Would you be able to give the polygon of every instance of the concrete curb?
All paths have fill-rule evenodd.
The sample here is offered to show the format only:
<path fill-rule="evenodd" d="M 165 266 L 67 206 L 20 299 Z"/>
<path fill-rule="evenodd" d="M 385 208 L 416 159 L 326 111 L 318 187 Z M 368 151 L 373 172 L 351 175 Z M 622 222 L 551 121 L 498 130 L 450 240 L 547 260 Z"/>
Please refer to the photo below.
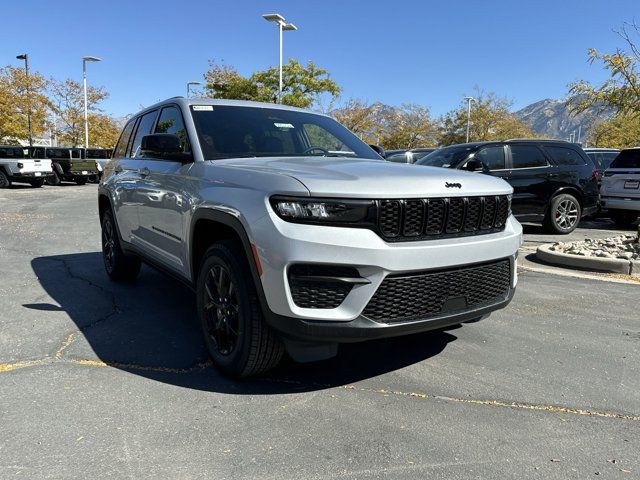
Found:
<path fill-rule="evenodd" d="M 551 245 L 542 245 L 537 248 L 536 253 L 537 258 L 550 264 L 580 268 L 593 271 L 618 273 L 628 275 L 632 275 L 640 276 L 640 261 L 609 258 L 593 257 L 588 257 L 557 252 L 550 250 Z"/>

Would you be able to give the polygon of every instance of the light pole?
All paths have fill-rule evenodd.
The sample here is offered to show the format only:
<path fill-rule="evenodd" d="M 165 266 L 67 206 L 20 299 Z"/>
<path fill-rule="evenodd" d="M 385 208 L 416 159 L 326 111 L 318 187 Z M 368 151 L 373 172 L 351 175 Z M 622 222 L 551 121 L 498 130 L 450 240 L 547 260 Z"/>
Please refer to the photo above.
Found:
<path fill-rule="evenodd" d="M 475 101 L 476 100 L 472 97 L 468 96 L 463 98 L 468 102 L 467 115 L 467 121 L 466 138 L 466 142 L 469 143 L 470 137 L 470 122 L 471 106 L 471 102 Z"/>
<path fill-rule="evenodd" d="M 189 98 L 190 94 L 190 86 L 202 85 L 202 82 L 192 81 L 188 82 L 187 83 L 187 98 Z"/>
<path fill-rule="evenodd" d="M 31 121 L 31 108 L 30 89 L 29 74 L 28 55 L 29 54 L 26 53 L 16 56 L 16 59 L 24 60 L 25 66 L 26 83 L 27 97 L 27 113 L 29 136 L 29 147 L 33 146 L 32 126 Z"/>
<path fill-rule="evenodd" d="M 285 19 L 281 15 L 273 13 L 275 14 L 266 14 L 262 15 L 264 19 L 268 21 L 277 23 L 279 32 L 279 82 L 278 99 L 278 103 L 282 102 L 281 101 L 283 86 L 283 48 L 282 31 L 290 31 L 297 30 L 297 27 L 294 25 L 285 23 Z"/>
<path fill-rule="evenodd" d="M 85 148 L 89 147 L 88 119 L 88 112 L 87 91 L 86 68 L 86 62 L 98 62 L 102 60 L 96 57 L 90 56 L 84 56 L 83 59 L 83 79 L 84 101 L 84 111 L 85 133 Z"/>

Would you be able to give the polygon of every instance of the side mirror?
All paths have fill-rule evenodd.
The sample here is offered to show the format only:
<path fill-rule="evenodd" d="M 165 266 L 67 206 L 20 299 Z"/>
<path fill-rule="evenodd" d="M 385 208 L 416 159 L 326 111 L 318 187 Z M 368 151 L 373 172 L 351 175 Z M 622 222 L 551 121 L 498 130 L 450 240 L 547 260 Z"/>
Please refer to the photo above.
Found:
<path fill-rule="evenodd" d="M 386 153 L 384 148 L 379 145 L 375 145 L 371 144 L 373 145 L 368 145 L 375 151 L 383 158 L 386 158 Z"/>
<path fill-rule="evenodd" d="M 152 157 L 169 160 L 186 161 L 190 161 L 192 157 L 191 153 L 187 153 L 183 152 L 181 139 L 177 135 L 169 134 L 151 134 L 142 137 L 140 148 L 141 154 L 146 157 Z"/>
<path fill-rule="evenodd" d="M 483 162 L 479 160 L 471 159 L 465 165 L 462 169 L 473 172 L 477 172 L 488 173 L 489 171 L 488 167 Z"/>

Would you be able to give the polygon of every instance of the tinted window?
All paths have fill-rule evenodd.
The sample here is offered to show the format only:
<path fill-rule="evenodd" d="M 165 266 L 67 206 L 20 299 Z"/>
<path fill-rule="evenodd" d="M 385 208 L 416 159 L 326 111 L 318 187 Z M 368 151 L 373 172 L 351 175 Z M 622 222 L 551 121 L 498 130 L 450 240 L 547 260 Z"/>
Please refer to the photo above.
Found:
<path fill-rule="evenodd" d="M 527 168 L 547 166 L 548 164 L 541 150 L 534 146 L 530 145 L 511 145 L 512 165 L 513 169 L 522 168 Z"/>
<path fill-rule="evenodd" d="M 454 167 L 469 156 L 473 151 L 475 147 L 471 146 L 450 146 L 452 147 L 447 147 L 436 150 L 416 162 L 416 164 L 428 166 L 447 167 Z"/>
<path fill-rule="evenodd" d="M 361 158 L 381 159 L 372 149 L 336 121 L 327 116 L 292 110 L 269 108 L 241 107 L 218 105 L 192 106 L 192 113 L 204 157 L 208 159 L 261 156 L 357 156 Z"/>
<path fill-rule="evenodd" d="M 609 168 L 614 159 L 617 157 L 619 152 L 602 152 L 601 155 L 602 157 L 600 161 L 601 167 L 602 169 L 606 169 Z"/>
<path fill-rule="evenodd" d="M 187 134 L 184 125 L 183 119 L 179 109 L 176 107 L 167 107 L 162 109 L 155 131 L 155 133 L 164 133 L 176 135 L 180 138 L 184 152 L 188 152 L 191 150 Z"/>
<path fill-rule="evenodd" d="M 125 156 L 126 149 L 129 142 L 135 121 L 131 120 L 126 124 L 115 148 L 113 156 L 115 158 L 119 158 Z"/>
<path fill-rule="evenodd" d="M 545 146 L 545 149 L 549 154 L 556 164 L 561 165 L 585 165 L 586 163 L 584 159 L 580 155 L 577 151 L 569 148 L 556 146 Z"/>
<path fill-rule="evenodd" d="M 610 168 L 640 168 L 640 149 L 632 149 L 628 150 L 625 150 L 619 153 L 617 157 L 611 162 Z"/>
<path fill-rule="evenodd" d="M 23 149 L 21 148 L 6 147 L 4 148 L 0 148 L 0 157 L 5 158 L 23 158 L 24 156 Z"/>
<path fill-rule="evenodd" d="M 157 111 L 152 111 L 142 116 L 140 120 L 130 149 L 130 153 L 131 157 L 139 156 L 139 149 L 141 142 L 143 136 L 150 134 L 157 115 Z"/>
<path fill-rule="evenodd" d="M 497 170 L 505 168 L 505 163 L 504 146 L 492 146 L 490 147 L 486 147 L 481 149 L 475 154 L 474 158 L 482 162 L 491 170 Z"/>

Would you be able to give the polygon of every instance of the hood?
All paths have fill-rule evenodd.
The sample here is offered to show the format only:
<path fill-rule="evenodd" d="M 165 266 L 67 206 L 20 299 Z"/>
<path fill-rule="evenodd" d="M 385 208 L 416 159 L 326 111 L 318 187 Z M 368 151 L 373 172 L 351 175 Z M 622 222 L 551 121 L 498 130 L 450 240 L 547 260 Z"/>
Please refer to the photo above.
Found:
<path fill-rule="evenodd" d="M 431 167 L 374 160 L 328 157 L 268 157 L 219 160 L 214 163 L 219 166 L 286 175 L 296 179 L 306 186 L 312 196 L 371 198 L 450 197 L 459 196 L 508 194 L 512 192 L 512 187 L 504 180 L 487 175 L 445 168 Z"/>

